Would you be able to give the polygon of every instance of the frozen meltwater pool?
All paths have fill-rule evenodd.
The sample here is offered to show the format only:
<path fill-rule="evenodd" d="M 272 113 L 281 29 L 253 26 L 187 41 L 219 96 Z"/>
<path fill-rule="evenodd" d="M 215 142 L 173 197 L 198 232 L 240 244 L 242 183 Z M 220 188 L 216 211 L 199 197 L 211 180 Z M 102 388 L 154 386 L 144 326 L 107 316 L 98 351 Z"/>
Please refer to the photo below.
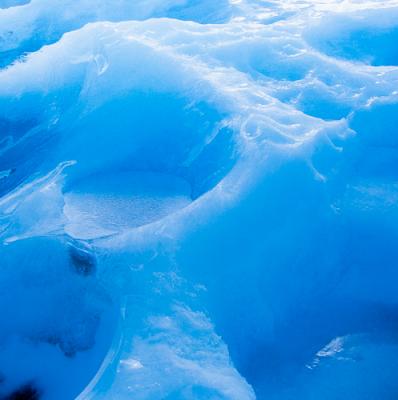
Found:
<path fill-rule="evenodd" d="M 152 223 L 186 206 L 191 203 L 191 188 L 188 182 L 179 177 L 163 173 L 147 172 L 119 172 L 94 175 L 81 179 L 68 186 L 64 196 L 65 202 L 64 213 L 68 221 L 65 228 L 66 233 L 76 238 L 83 239 L 91 239 L 105 236 Z"/>

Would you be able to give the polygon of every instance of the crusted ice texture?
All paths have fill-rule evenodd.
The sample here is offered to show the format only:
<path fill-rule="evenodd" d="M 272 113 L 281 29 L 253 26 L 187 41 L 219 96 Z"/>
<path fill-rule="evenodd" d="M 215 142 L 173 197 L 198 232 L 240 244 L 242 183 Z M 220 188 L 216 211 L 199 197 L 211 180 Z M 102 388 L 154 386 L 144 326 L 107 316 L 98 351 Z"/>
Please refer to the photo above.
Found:
<path fill-rule="evenodd" d="M 343 1 L 247 0 L 0 0 L 0 397 L 53 400 L 114 399 L 336 400 L 393 399 L 398 396 L 398 274 L 397 270 L 398 250 L 398 2 L 394 0 Z"/>

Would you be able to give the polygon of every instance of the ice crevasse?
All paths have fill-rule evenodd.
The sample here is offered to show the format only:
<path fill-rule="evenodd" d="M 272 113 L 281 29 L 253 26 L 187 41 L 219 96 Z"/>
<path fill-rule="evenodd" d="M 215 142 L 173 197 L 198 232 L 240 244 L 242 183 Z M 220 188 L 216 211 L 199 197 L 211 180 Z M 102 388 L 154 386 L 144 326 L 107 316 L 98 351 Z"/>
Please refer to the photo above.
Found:
<path fill-rule="evenodd" d="M 271 0 L 51 0 L 0 0 L 0 399 L 88 399 L 167 399 L 390 400 L 398 397 L 398 245 L 398 2 L 394 0 Z"/>

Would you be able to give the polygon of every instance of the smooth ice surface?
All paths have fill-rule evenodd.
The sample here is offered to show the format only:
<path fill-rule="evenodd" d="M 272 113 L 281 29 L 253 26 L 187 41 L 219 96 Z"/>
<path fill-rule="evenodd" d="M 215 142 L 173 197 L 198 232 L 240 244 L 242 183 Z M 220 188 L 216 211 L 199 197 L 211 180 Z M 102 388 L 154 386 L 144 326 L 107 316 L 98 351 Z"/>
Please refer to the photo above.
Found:
<path fill-rule="evenodd" d="M 0 399 L 28 397 L 46 400 L 94 399 L 191 400 L 320 400 L 390 400 L 398 398 L 398 270 L 398 0 L 25 0 L 0 0 Z"/>
<path fill-rule="evenodd" d="M 186 206 L 191 202 L 190 193 L 190 186 L 182 179 L 165 174 L 117 172 L 98 176 L 94 175 L 80 181 L 71 186 L 64 194 L 64 207 L 63 212 L 67 220 L 65 232 L 71 236 L 81 239 L 91 239 L 109 235 L 151 223 L 177 210 Z"/>

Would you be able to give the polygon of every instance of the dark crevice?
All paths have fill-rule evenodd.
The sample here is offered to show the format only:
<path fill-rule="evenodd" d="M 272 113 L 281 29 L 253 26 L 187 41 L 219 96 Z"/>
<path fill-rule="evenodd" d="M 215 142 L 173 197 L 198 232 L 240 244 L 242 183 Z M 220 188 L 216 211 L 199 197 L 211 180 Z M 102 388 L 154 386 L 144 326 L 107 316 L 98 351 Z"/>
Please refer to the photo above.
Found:
<path fill-rule="evenodd" d="M 32 384 L 27 384 L 13 392 L 9 395 L 4 398 L 4 400 L 39 400 L 41 397 L 39 389 Z"/>

